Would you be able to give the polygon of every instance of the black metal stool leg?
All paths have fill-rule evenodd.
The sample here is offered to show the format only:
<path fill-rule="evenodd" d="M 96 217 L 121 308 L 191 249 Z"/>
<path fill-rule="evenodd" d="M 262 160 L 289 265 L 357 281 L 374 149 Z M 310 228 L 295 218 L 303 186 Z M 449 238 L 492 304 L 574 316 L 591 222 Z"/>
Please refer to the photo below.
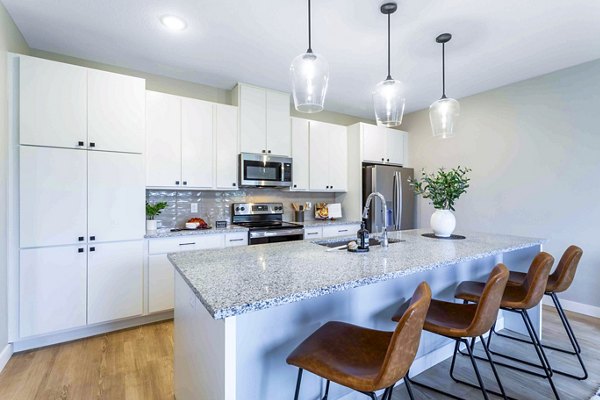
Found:
<path fill-rule="evenodd" d="M 415 398 L 413 393 L 411 384 L 409 380 L 408 379 L 404 379 L 405 386 L 409 396 L 410 400 L 415 400 Z M 407 372 L 406 376 L 408 376 L 409 372 Z"/>
<path fill-rule="evenodd" d="M 303 370 L 302 368 L 299 368 L 296 387 L 294 400 L 298 400 L 299 399 L 299 395 L 301 382 Z"/>
<path fill-rule="evenodd" d="M 455 363 L 453 362 L 451 366 L 450 373 L 451 378 L 455 381 L 461 383 L 465 384 L 472 387 L 479 388 L 482 392 L 484 399 L 488 400 L 489 398 L 487 391 L 484 384 L 472 352 L 470 344 L 467 340 L 461 339 L 461 341 L 465 344 L 474 370 L 479 384 L 479 387 L 468 382 L 465 382 L 454 377 L 454 369 Z M 455 357 L 458 350 L 458 345 L 455 349 L 454 356 Z M 473 341 L 470 342 L 473 344 Z"/>
<path fill-rule="evenodd" d="M 327 400 L 328 398 L 329 390 L 330 386 L 330 382 L 328 379 L 326 383 L 326 388 L 324 396 L 322 399 L 323 400 Z"/>
<path fill-rule="evenodd" d="M 490 363 L 490 366 L 492 370 L 495 377 L 503 398 L 507 400 L 507 396 L 505 392 L 504 388 L 497 370 L 493 361 L 487 345 L 485 341 L 484 340 L 483 336 L 480 336 L 480 339 L 485 352 L 488 359 Z"/>

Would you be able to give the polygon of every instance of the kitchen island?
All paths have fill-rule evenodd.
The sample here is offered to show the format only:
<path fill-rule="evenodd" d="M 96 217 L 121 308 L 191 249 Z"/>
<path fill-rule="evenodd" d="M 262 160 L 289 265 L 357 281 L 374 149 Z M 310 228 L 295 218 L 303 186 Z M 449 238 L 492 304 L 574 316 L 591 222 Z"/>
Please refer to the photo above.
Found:
<path fill-rule="evenodd" d="M 419 282 L 426 280 L 436 298 L 452 299 L 455 286 L 463 280 L 484 280 L 494 265 L 503 261 L 511 270 L 526 271 L 533 257 L 540 251 L 543 240 L 513 236 L 464 232 L 465 240 L 432 239 L 420 236 L 428 231 L 413 230 L 390 233 L 389 238 L 401 241 L 389 244 L 389 248 L 372 247 L 370 253 L 350 253 L 344 250 L 327 251 L 326 247 L 310 241 L 299 241 L 216 250 L 170 254 L 169 258 L 176 268 L 175 291 L 175 390 L 177 400 L 196 399 L 226 400 L 277 399 L 292 398 L 297 370 L 284 362 L 290 351 L 318 327 L 330 320 L 338 320 L 378 329 L 393 330 L 395 325 L 390 318 L 397 306 L 408 299 Z M 424 333 L 418 355 L 411 370 L 414 375 L 451 356 L 453 343 L 441 337 Z M 317 399 L 322 392 L 323 382 L 319 378 L 307 373 L 303 381 L 301 399 Z M 354 399 L 349 390 L 333 384 L 329 399 Z M 509 315 L 499 317 L 498 325 L 522 332 L 521 325 Z M 530 311 L 537 329 L 541 323 L 541 311 L 539 307 Z"/>

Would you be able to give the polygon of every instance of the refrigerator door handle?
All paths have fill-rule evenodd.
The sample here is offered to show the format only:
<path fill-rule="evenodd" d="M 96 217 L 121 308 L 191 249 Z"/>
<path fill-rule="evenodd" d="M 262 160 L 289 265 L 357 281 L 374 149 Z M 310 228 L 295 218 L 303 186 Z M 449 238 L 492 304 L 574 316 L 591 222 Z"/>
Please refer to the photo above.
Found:
<path fill-rule="evenodd" d="M 397 230 L 401 230 L 402 221 L 403 203 L 402 201 L 403 197 L 403 185 L 402 181 L 401 172 L 396 172 L 396 185 L 397 191 L 396 196 L 397 202 L 396 206 L 398 210 L 396 216 Z"/>
<path fill-rule="evenodd" d="M 397 206 L 398 204 L 398 188 L 399 184 L 397 174 L 397 172 L 394 172 L 393 178 L 392 197 L 392 209 L 393 221 L 391 221 L 391 222 L 395 231 L 399 229 L 398 224 L 398 216 L 399 210 Z"/>

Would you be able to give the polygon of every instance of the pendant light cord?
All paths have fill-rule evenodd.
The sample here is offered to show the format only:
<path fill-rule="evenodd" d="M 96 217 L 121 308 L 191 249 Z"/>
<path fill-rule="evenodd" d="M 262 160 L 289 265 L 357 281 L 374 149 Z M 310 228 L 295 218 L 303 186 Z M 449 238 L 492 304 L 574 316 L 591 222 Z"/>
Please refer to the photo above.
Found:
<path fill-rule="evenodd" d="M 308 44 L 309 44 L 308 48 L 307 53 L 312 53 L 311 36 L 311 0 L 308 0 Z"/>
<path fill-rule="evenodd" d="M 443 90 L 442 99 L 444 99 L 446 98 L 445 89 L 445 43 L 442 43 L 442 78 Z"/>
<path fill-rule="evenodd" d="M 390 38 L 391 24 L 390 19 L 391 21 L 391 14 L 387 14 L 388 18 L 388 61 L 387 59 L 388 67 L 388 74 L 386 80 L 393 80 L 391 76 L 391 57 L 390 55 L 391 51 L 391 47 L 390 42 L 391 42 Z"/>

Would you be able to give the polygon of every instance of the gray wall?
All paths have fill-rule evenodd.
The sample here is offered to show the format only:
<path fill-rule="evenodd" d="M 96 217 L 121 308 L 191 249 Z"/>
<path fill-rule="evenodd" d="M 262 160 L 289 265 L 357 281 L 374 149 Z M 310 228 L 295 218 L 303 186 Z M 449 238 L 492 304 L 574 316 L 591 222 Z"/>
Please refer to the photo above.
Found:
<path fill-rule="evenodd" d="M 27 53 L 29 49 L 24 39 L 18 30 L 2 4 L 0 2 L 0 352 L 7 345 L 8 329 L 7 313 L 8 315 L 7 300 L 7 202 L 8 154 L 7 144 L 8 138 L 8 107 L 7 84 L 7 52 Z"/>
<path fill-rule="evenodd" d="M 409 132 L 409 149 L 410 165 L 417 169 L 426 168 L 429 172 L 439 167 L 467 166 L 473 169 L 471 189 L 457 204 L 457 229 L 496 232 L 547 238 L 548 242 L 544 248 L 558 259 L 569 244 L 576 244 L 583 248 L 584 254 L 574 285 L 562 298 L 600 307 L 600 248 L 598 234 L 594 226 L 600 225 L 600 59 L 539 77 L 461 99 L 461 116 L 456 138 L 443 141 L 432 137 L 427 110 L 408 114 L 402 127 Z M 418 224 L 427 228 L 433 207 L 421 200 L 418 204 Z"/>

